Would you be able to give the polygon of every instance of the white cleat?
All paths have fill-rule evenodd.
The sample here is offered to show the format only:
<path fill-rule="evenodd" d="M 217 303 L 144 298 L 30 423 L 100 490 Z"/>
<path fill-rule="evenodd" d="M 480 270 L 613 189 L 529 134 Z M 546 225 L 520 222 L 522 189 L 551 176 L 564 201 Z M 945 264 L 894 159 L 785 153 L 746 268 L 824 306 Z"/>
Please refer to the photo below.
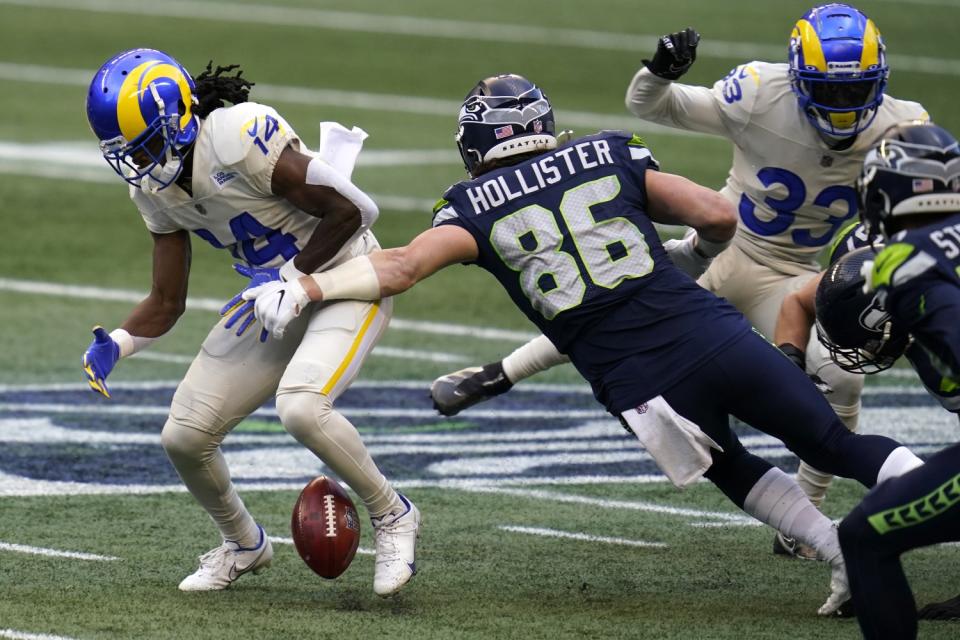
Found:
<path fill-rule="evenodd" d="M 250 548 L 244 548 L 234 541 L 227 541 L 199 557 L 200 566 L 197 571 L 185 578 L 179 585 L 179 589 L 186 592 L 224 590 L 242 575 L 249 572 L 256 574 L 266 569 L 271 565 L 273 554 L 272 546 L 262 527 L 258 525 L 260 537 L 257 546 Z"/>
<path fill-rule="evenodd" d="M 378 518 L 371 518 L 375 533 L 376 549 L 374 591 L 378 596 L 387 597 L 397 592 L 416 574 L 415 553 L 421 522 L 421 516 L 417 507 L 403 496 L 398 494 L 403 508 Z"/>
<path fill-rule="evenodd" d="M 852 597 L 845 565 L 842 555 L 838 555 L 831 564 L 832 573 L 830 585 L 831 593 L 827 600 L 818 610 L 818 614 L 822 616 L 848 617 L 849 603 Z"/>

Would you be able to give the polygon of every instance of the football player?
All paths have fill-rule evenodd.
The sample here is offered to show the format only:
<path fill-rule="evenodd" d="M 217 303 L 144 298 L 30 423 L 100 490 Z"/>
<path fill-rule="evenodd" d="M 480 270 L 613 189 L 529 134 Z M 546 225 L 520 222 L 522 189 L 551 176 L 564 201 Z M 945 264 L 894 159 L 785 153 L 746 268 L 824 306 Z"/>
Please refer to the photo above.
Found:
<path fill-rule="evenodd" d="M 832 593 L 819 612 L 831 616 L 849 597 L 833 523 L 817 510 L 792 478 L 745 449 L 728 425 L 731 414 L 783 440 L 792 451 L 827 470 L 860 480 L 868 486 L 921 464 L 913 454 L 888 438 L 848 432 L 805 374 L 756 333 L 732 305 L 699 286 L 667 257 L 652 223 L 687 224 L 694 229 L 690 245 L 709 256 L 716 255 L 734 238 L 736 210 L 723 196 L 679 176 L 661 173 L 649 149 L 634 135 L 608 131 L 558 145 L 551 105 L 542 91 L 522 76 L 502 75 L 481 80 L 468 94 L 459 112 L 458 146 L 470 178 L 449 188 L 435 208 L 433 226 L 404 247 L 363 255 L 325 272 L 251 289 L 243 295 L 256 300 L 256 315 L 274 335 L 282 335 L 313 300 L 374 299 L 402 292 L 441 268 L 456 263 L 476 263 L 496 277 L 519 309 L 564 353 L 591 384 L 596 398 L 641 441 L 667 476 L 680 487 L 706 476 L 745 512 L 812 546 L 832 566 Z"/>
<path fill-rule="evenodd" d="M 130 195 L 153 238 L 153 280 L 151 292 L 115 331 L 94 328 L 95 338 L 83 356 L 83 367 L 91 387 L 109 398 L 106 380 L 118 360 L 142 350 L 172 328 L 184 310 L 190 269 L 191 233 L 243 262 L 236 268 L 254 286 L 273 281 L 280 282 L 335 265 L 379 248 L 370 228 L 379 213 L 375 203 L 349 179 L 365 133 L 326 123 L 320 155 L 307 149 L 291 126 L 272 107 L 246 101 L 250 84 L 230 67 L 205 72 L 195 79 L 172 57 L 154 49 L 131 49 L 112 57 L 95 73 L 87 98 L 87 116 L 106 160 L 129 185 Z M 239 422 L 276 394 L 276 410 L 286 430 L 318 457 L 359 495 L 370 513 L 376 536 L 375 593 L 386 597 L 401 588 L 413 576 L 415 545 L 420 523 L 419 509 L 392 488 L 371 458 L 354 427 L 332 405 L 353 379 L 388 323 L 393 305 L 388 298 L 311 307 L 288 327 L 286 340 L 268 340 L 263 332 L 253 329 L 253 308 L 237 295 L 223 310 L 223 319 L 211 330 L 176 392 L 161 437 L 162 445 L 185 485 L 214 521 L 224 541 L 200 558 L 200 568 L 178 585 L 182 591 L 224 590 L 242 574 L 268 568 L 273 554 L 269 538 L 252 517 L 234 487 L 219 444 Z"/>
<path fill-rule="evenodd" d="M 750 62 L 738 66 L 710 88 L 677 83 L 694 63 L 700 34 L 689 28 L 660 38 L 655 53 L 635 75 L 626 92 L 626 107 L 641 119 L 669 126 L 725 137 L 733 143 L 733 163 L 722 193 L 738 210 L 738 230 L 730 248 L 714 260 L 691 245 L 690 238 L 666 243 L 673 259 L 690 274 L 705 271 L 698 283 L 730 301 L 764 336 L 771 336 L 783 298 L 819 271 L 818 255 L 857 209 L 854 183 L 867 151 L 890 125 L 927 116 L 921 105 L 884 95 L 889 70 L 883 42 L 875 24 L 856 8 L 842 4 L 829 4 L 813 8 L 799 19 L 790 36 L 787 63 Z M 462 370 L 436 379 L 431 391 L 437 410 L 451 416 L 469 406 L 504 391 L 527 376 L 568 360 L 548 339 L 540 336 L 498 362 Z M 814 338 L 793 355 L 811 375 L 823 380 L 832 407 L 852 432 L 857 428 L 863 379 L 834 366 Z M 815 504 L 821 505 L 832 476 L 801 461 L 797 479 Z M 774 542 L 774 552 L 811 554 L 779 535 Z"/>
<path fill-rule="evenodd" d="M 858 185 L 867 236 L 882 238 L 887 243 L 872 262 L 873 248 L 862 248 L 836 263 L 823 278 L 816 295 L 817 326 L 827 343 L 836 344 L 838 363 L 881 363 L 903 349 L 903 338 L 908 332 L 914 342 L 906 353 L 926 385 L 948 409 L 957 410 L 955 393 L 960 383 L 960 332 L 956 320 L 960 311 L 960 147 L 952 134 L 932 124 L 907 123 L 893 128 L 868 155 Z M 840 525 L 841 546 L 847 560 L 855 608 L 864 638 L 915 638 L 918 630 L 915 602 L 899 558 L 907 550 L 960 538 L 960 443 L 933 455 L 923 467 L 876 486 Z M 920 618 L 957 618 L 959 598 L 922 608 Z"/>

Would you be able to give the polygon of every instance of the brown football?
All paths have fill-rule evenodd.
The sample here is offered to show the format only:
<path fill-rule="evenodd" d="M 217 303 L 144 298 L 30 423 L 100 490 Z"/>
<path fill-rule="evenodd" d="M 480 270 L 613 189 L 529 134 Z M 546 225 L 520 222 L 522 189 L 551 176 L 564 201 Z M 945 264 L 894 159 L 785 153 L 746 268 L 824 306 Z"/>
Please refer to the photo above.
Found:
<path fill-rule="evenodd" d="M 312 570 L 323 578 L 332 579 L 338 577 L 348 568 L 356 553 L 360 538 L 360 521 L 354 504 L 338 482 L 325 476 L 319 476 L 311 481 L 301 492 L 294 506 L 291 523 L 292 536 L 296 549 L 303 560 Z"/>

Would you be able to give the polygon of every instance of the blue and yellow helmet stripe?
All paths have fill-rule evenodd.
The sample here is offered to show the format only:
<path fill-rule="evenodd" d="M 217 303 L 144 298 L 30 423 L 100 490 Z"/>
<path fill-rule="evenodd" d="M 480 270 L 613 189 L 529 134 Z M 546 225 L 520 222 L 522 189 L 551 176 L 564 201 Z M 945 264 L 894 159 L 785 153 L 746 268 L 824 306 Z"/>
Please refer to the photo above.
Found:
<path fill-rule="evenodd" d="M 143 133 L 152 123 L 146 121 L 144 114 L 155 114 L 157 110 L 155 100 L 148 85 L 155 82 L 175 84 L 179 90 L 180 100 L 185 107 L 179 119 L 179 130 L 186 129 L 192 116 L 192 91 L 189 83 L 182 70 L 177 66 L 161 61 L 148 61 L 137 66 L 126 75 L 118 92 L 116 103 L 116 116 L 120 133 L 127 140 L 133 140 Z"/>

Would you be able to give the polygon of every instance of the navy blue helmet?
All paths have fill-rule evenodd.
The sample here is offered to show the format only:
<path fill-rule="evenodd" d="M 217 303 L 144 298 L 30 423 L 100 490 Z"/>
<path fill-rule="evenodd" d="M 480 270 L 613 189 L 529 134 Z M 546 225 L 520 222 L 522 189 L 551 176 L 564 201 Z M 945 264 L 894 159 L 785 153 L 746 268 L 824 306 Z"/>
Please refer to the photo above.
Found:
<path fill-rule="evenodd" d="M 887 131 L 879 143 L 868 153 L 857 185 L 860 199 L 860 214 L 870 237 L 889 237 L 901 228 L 900 222 L 904 217 L 930 214 L 960 212 L 960 147 L 955 137 L 943 128 L 929 122 L 914 121 L 896 125 Z"/>
<path fill-rule="evenodd" d="M 553 149 L 556 145 L 554 114 L 547 96 L 535 85 L 524 77 L 512 73 L 483 79 L 468 93 L 461 107 L 458 120 L 459 128 L 455 138 L 467 172 L 475 177 L 490 169 L 491 162 L 508 157 Z"/>
<path fill-rule="evenodd" d="M 884 310 L 874 292 L 865 293 L 863 287 L 865 279 L 861 272 L 864 263 L 876 259 L 877 248 L 866 246 L 847 253 L 833 264 L 824 274 L 817 288 L 815 300 L 817 333 L 820 341 L 828 351 L 832 360 L 843 369 L 856 373 L 875 373 L 888 368 L 903 354 L 909 343 L 909 335 L 898 328 L 889 313 Z"/>

